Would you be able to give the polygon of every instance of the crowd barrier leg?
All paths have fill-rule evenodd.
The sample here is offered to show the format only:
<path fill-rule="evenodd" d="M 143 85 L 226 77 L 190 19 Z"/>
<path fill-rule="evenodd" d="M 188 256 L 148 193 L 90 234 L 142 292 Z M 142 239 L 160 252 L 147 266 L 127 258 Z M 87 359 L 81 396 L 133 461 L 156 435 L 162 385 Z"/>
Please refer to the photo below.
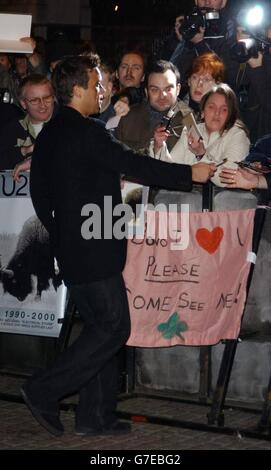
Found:
<path fill-rule="evenodd" d="M 210 397 L 211 392 L 212 376 L 212 346 L 201 346 L 200 349 L 199 362 L 200 372 L 199 395 L 199 402 L 206 403 Z M 208 182 L 202 186 L 202 212 L 207 212 L 212 211 L 213 205 L 213 185 L 209 182 Z"/>
<path fill-rule="evenodd" d="M 124 369 L 123 373 L 125 377 L 124 388 L 124 392 L 127 394 L 131 393 L 135 390 L 136 380 L 136 348 L 131 346 L 125 346 L 125 360 Z"/>
<path fill-rule="evenodd" d="M 226 342 L 220 367 L 216 388 L 214 392 L 211 408 L 209 413 L 207 414 L 208 424 L 212 425 L 216 424 L 219 426 L 224 426 L 224 415 L 223 410 L 227 391 L 238 343 L 238 339 L 236 340 L 231 340 Z M 258 250 L 266 213 L 266 209 L 261 207 L 256 209 L 254 221 L 254 225 L 252 247 L 252 252 L 256 254 Z M 254 269 L 254 264 L 251 264 L 251 268 L 249 274 L 247 284 L 247 296 L 249 291 Z"/>
<path fill-rule="evenodd" d="M 223 410 L 232 368 L 235 356 L 238 340 L 231 340 L 226 342 L 221 363 L 217 383 L 216 388 L 214 393 L 211 407 L 209 413 L 207 414 L 208 424 L 211 425 L 217 424 L 219 426 L 224 426 L 224 414 Z"/>
<path fill-rule="evenodd" d="M 201 346 L 200 348 L 199 363 L 200 371 L 199 394 L 199 401 L 206 404 L 211 394 L 212 374 L 212 346 Z"/>
<path fill-rule="evenodd" d="M 259 432 L 263 432 L 267 433 L 271 436 L 271 375 L 270 378 L 266 394 L 266 398 L 264 404 L 261 417 L 258 424 L 258 428 Z"/>

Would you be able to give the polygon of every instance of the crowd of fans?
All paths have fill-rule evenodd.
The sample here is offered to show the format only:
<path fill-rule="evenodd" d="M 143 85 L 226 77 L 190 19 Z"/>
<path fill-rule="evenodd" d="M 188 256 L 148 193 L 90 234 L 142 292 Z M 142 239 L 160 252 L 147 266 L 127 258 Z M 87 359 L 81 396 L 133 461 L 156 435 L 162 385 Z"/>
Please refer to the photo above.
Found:
<path fill-rule="evenodd" d="M 108 129 L 120 140 L 134 149 L 144 151 L 148 149 L 151 157 L 174 162 L 192 164 L 200 160 L 223 164 L 212 180 L 215 185 L 223 187 L 219 174 L 225 168 L 235 170 L 239 161 L 247 157 L 251 144 L 255 144 L 258 139 L 271 132 L 270 112 L 271 102 L 269 90 L 271 85 L 271 47 L 259 50 L 245 60 L 233 52 L 238 42 L 246 37 L 246 32 L 226 0 L 195 0 L 195 4 L 204 14 L 210 7 L 219 13 L 219 31 L 212 35 L 206 33 L 207 26 L 200 26 L 192 35 L 182 34 L 183 14 L 177 16 L 174 30 L 155 57 L 147 57 L 142 49 L 136 48 L 125 50 L 119 60 L 101 61 L 103 96 L 100 114 L 93 116 L 103 121 Z M 93 52 L 93 45 L 85 43 L 78 45 L 71 43 L 61 31 L 55 40 L 48 43 L 46 48 L 41 47 L 38 41 L 32 38 L 22 39 L 32 42 L 33 54 L 27 55 L 0 53 L 0 170 L 13 169 L 14 178 L 18 180 L 21 172 L 29 169 L 36 139 L 43 126 L 57 113 L 58 106 L 50 80 L 52 71 L 59 60 L 71 55 L 87 55 Z M 185 124 L 185 118 L 189 113 L 193 114 L 201 132 L 200 140 L 195 139 L 189 132 Z M 270 38 L 271 26 L 267 25 L 265 31 L 266 39 Z"/>
<path fill-rule="evenodd" d="M 213 8 L 219 18 L 214 31 L 205 23 L 199 23 L 196 29 L 182 29 L 183 15 L 178 16 L 174 35 L 155 60 L 136 48 L 124 51 L 115 69 L 104 60 L 100 67 L 100 58 L 87 43 L 78 49 L 62 37 L 48 48 L 46 57 L 36 47 L 30 56 L 11 57 L 7 54 L 0 54 L 2 101 L 1 110 L 0 170 L 12 169 L 15 181 L 20 177 L 20 173 L 31 168 L 30 191 L 36 213 L 51 237 L 62 277 L 85 325 L 78 339 L 66 350 L 48 370 L 39 372 L 21 388 L 22 396 L 37 421 L 56 437 L 62 435 L 65 429 L 59 418 L 59 399 L 79 391 L 75 432 L 81 436 L 96 436 L 102 434 L 124 434 L 130 431 L 129 424 L 119 422 L 116 416 L 117 378 L 116 352 L 126 343 L 130 329 L 128 299 L 122 275 L 126 257 L 126 242 L 115 234 L 90 237 L 82 221 L 82 214 L 89 215 L 89 203 L 97 203 L 101 211 L 101 220 L 105 220 L 106 208 L 102 208 L 102 198 L 111 195 L 114 209 L 121 200 L 119 176 L 134 177 L 144 184 L 159 185 L 148 193 L 151 202 L 180 203 L 197 201 L 198 194 L 191 182 L 202 184 L 211 179 L 217 191 L 213 210 L 252 207 L 256 199 L 253 193 L 236 189 L 271 188 L 271 177 L 239 170 L 240 163 L 247 158 L 261 168 L 263 161 L 270 169 L 271 134 L 256 143 L 252 151 L 249 146 L 270 130 L 270 47 L 258 50 L 240 61 L 235 44 L 246 33 L 231 12 L 227 0 L 195 0 L 196 5 L 205 16 L 208 8 Z M 270 31 L 267 27 L 266 38 Z"/>

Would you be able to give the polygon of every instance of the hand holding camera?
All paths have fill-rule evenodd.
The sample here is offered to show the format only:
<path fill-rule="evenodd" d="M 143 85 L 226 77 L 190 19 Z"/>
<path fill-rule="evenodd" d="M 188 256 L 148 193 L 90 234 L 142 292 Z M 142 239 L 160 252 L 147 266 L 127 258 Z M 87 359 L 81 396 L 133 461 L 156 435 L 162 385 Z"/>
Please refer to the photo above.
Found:
<path fill-rule="evenodd" d="M 164 143 L 165 142 L 166 142 L 170 134 L 169 129 L 168 131 L 164 125 L 161 125 L 155 129 L 154 134 L 154 153 L 157 154 L 162 147 Z"/>
<path fill-rule="evenodd" d="M 184 19 L 184 17 L 183 15 L 179 15 L 175 20 L 175 28 L 174 26 L 175 33 L 179 41 L 182 41 L 182 36 L 181 31 L 180 33 L 182 23 Z"/>
<path fill-rule="evenodd" d="M 261 67 L 263 64 L 263 53 L 259 51 L 257 57 L 251 57 L 248 61 L 248 65 L 249 63 L 250 67 L 254 69 L 254 68 Z"/>
<path fill-rule="evenodd" d="M 219 10 L 214 10 L 211 8 L 206 8 L 202 9 L 198 7 L 195 7 L 190 14 L 186 15 L 180 27 L 180 33 L 184 39 L 192 42 L 197 44 L 200 35 L 202 36 L 201 40 L 205 37 L 211 38 L 216 37 L 224 37 L 222 30 L 221 18 L 220 15 Z"/>
<path fill-rule="evenodd" d="M 263 54 L 268 53 L 271 45 L 270 39 L 266 34 L 265 30 L 268 19 L 268 12 L 264 12 L 263 6 L 259 5 L 255 5 L 253 8 L 241 10 L 237 18 L 238 22 L 240 26 L 237 29 L 237 41 L 231 48 L 231 57 L 241 63 L 248 62 L 253 69 L 261 65 L 262 65 L 261 59 Z M 251 60 L 249 59 L 255 59 L 255 61 Z"/>
<path fill-rule="evenodd" d="M 194 35 L 192 39 L 191 37 L 191 41 L 193 44 L 197 44 L 204 40 L 205 34 L 205 29 L 204 27 L 200 27 L 199 30 L 199 32 L 195 34 L 195 37 Z"/>

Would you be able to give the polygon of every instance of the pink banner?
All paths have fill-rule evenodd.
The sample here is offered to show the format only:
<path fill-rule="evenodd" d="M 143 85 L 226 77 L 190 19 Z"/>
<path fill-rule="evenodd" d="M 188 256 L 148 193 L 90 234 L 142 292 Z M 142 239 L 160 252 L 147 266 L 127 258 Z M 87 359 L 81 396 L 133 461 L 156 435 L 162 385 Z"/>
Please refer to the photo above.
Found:
<path fill-rule="evenodd" d="M 250 266 L 249 255 L 251 251 L 255 209 L 244 210 L 206 213 L 190 213 L 188 222 L 182 221 L 180 213 L 176 214 L 179 233 L 183 236 L 187 224 L 188 246 L 184 249 L 171 249 L 174 245 L 169 238 L 159 238 L 158 225 L 158 217 L 162 217 L 161 227 L 167 223 L 167 213 L 155 212 L 149 214 L 156 220 L 154 236 L 129 240 L 127 259 L 124 275 L 129 301 L 132 326 L 132 332 L 127 344 L 131 346 L 146 347 L 166 347 L 176 345 L 208 345 L 215 344 L 223 339 L 233 339 L 238 337 L 246 296 L 246 285 Z"/>

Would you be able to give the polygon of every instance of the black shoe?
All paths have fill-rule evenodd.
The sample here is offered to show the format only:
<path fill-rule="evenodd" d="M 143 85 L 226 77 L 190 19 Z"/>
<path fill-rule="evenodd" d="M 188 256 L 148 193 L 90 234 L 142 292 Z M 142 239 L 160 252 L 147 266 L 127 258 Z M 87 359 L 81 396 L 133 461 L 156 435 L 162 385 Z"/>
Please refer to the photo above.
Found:
<path fill-rule="evenodd" d="M 33 416 L 38 422 L 42 426 L 50 433 L 56 436 L 61 436 L 64 432 L 64 428 L 57 414 L 53 414 L 45 411 L 41 411 L 35 404 L 33 399 L 31 397 L 30 391 L 28 390 L 26 385 L 21 387 L 21 393 L 24 400 L 26 404 L 31 412 Z"/>
<path fill-rule="evenodd" d="M 98 428 L 89 428 L 82 426 L 77 426 L 75 432 L 75 434 L 82 437 L 87 436 L 96 436 L 125 434 L 131 431 L 131 424 L 126 422 L 116 421 L 111 425 L 107 427 L 96 429 Z"/>

